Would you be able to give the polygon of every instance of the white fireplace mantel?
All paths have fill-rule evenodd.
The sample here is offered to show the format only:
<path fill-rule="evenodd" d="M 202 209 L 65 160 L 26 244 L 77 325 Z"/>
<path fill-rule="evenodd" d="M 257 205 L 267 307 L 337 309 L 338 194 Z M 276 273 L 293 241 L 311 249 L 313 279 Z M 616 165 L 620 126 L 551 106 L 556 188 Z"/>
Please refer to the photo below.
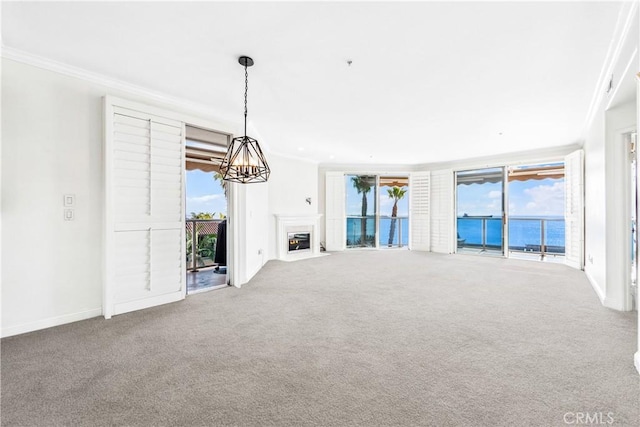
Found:
<path fill-rule="evenodd" d="M 291 261 L 313 257 L 320 256 L 319 221 L 323 214 L 275 214 L 276 220 L 277 258 L 286 261 Z M 310 250 L 298 253 L 293 252 L 289 253 L 288 233 L 295 232 L 310 232 Z"/>

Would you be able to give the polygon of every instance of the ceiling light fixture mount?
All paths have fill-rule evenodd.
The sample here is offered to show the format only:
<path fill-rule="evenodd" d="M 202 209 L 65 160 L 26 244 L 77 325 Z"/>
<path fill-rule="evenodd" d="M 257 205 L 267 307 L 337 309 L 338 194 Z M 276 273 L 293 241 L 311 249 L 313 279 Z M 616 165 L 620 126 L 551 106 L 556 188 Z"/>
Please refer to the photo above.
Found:
<path fill-rule="evenodd" d="M 228 150 L 221 164 L 220 169 L 224 181 L 236 182 L 244 184 L 248 183 L 265 182 L 269 179 L 270 170 L 265 157 L 256 139 L 247 136 L 247 110 L 248 76 L 247 68 L 254 65 L 253 59 L 247 56 L 240 56 L 237 61 L 245 68 L 244 120 L 244 136 L 234 138 L 228 148 Z"/>
<path fill-rule="evenodd" d="M 239 57 L 238 61 L 242 66 L 246 67 L 250 67 L 254 65 L 254 63 L 253 59 L 247 56 L 243 56 Z"/>

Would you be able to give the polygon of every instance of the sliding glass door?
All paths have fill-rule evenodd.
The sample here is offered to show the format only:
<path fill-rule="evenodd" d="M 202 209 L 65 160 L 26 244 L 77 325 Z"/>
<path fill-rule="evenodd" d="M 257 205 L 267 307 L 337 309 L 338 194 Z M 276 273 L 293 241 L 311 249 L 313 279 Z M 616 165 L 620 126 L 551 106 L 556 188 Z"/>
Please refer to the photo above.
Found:
<path fill-rule="evenodd" d="M 368 175 L 346 175 L 346 245 L 348 248 L 361 247 L 376 247 L 376 233 L 377 193 L 376 176 Z"/>
<path fill-rule="evenodd" d="M 345 181 L 346 223 L 346 248 L 367 248 L 408 247 L 409 225 L 409 178 L 404 176 L 353 175 L 346 175 Z"/>
<path fill-rule="evenodd" d="M 507 173 L 508 183 L 508 248 L 509 256 L 515 256 L 541 260 L 560 258 L 564 259 L 565 251 L 565 222 L 564 218 L 565 204 L 565 175 L 563 162 L 510 166 Z"/>
<path fill-rule="evenodd" d="M 456 195 L 457 219 L 456 223 L 457 235 L 457 253 L 470 253 L 490 255 L 504 255 L 504 230 L 505 216 L 504 201 L 505 197 L 504 176 L 504 167 L 461 171 L 456 173 Z"/>
<path fill-rule="evenodd" d="M 379 219 L 378 235 L 379 247 L 403 247 L 408 246 L 409 224 L 409 200 L 408 196 L 409 186 L 409 181 L 408 177 L 387 176 L 379 176 L 379 186 L 380 190 L 379 199 L 380 212 Z"/>

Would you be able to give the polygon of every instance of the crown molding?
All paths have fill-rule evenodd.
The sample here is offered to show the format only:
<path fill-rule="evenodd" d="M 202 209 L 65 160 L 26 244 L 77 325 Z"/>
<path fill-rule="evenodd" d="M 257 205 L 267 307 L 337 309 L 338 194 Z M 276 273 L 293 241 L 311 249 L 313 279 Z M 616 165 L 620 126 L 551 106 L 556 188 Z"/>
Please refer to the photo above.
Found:
<path fill-rule="evenodd" d="M 638 65 L 638 46 L 633 51 L 622 71 L 619 77 L 623 78 L 630 73 L 633 68 L 637 69 Z M 604 107 L 605 111 L 609 109 L 614 106 L 617 100 L 617 95 L 620 91 L 621 85 L 617 83 L 614 87 L 613 91 L 609 93 L 608 99 Z M 634 90 L 634 95 L 637 90 L 638 89 Z"/>
<path fill-rule="evenodd" d="M 1 45 L 1 56 L 3 58 L 75 78 L 105 87 L 106 88 L 119 91 L 140 97 L 194 114 L 201 115 L 205 117 L 216 117 L 223 121 L 234 122 L 217 111 L 206 105 L 189 101 L 185 99 L 171 96 L 155 90 L 133 84 L 97 73 L 39 56 L 14 48 Z"/>
<path fill-rule="evenodd" d="M 563 160 L 565 156 L 574 151 L 582 148 L 580 144 L 575 143 L 567 145 L 535 149 L 480 157 L 430 163 L 426 163 L 419 166 L 417 170 L 440 170 L 447 169 L 460 170 L 484 168 L 506 166 L 527 165 L 550 162 L 555 162 Z"/>
<path fill-rule="evenodd" d="M 617 62 L 620 60 L 620 56 L 625 43 L 631 35 L 630 30 L 633 25 L 634 21 L 638 19 L 638 0 L 630 2 L 623 2 L 618 17 L 613 37 L 610 42 L 604 62 L 592 96 L 583 127 L 583 140 L 592 123 L 601 104 L 606 94 L 606 87 Z M 639 43 L 636 39 L 635 44 Z"/>
<path fill-rule="evenodd" d="M 339 172 L 365 174 L 396 175 L 407 175 L 412 172 L 420 170 L 417 165 L 380 164 L 347 163 L 319 163 L 319 170 L 322 172 L 335 171 Z"/>

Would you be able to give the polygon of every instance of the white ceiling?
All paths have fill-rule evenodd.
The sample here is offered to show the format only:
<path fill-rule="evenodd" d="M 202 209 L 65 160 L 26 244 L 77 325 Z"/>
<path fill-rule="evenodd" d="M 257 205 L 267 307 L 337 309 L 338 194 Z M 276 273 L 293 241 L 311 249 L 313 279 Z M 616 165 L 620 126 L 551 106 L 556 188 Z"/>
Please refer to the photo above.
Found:
<path fill-rule="evenodd" d="M 247 54 L 257 62 L 249 71 L 249 116 L 261 143 L 271 151 L 308 158 L 321 163 L 357 163 L 414 164 L 453 160 L 580 143 L 589 106 L 616 25 L 620 2 L 566 2 L 420 2 L 398 3 L 284 2 L 280 3 L 214 2 L 175 3 L 136 2 L 2 3 L 2 38 L 5 46 L 204 105 L 219 115 L 216 119 L 242 120 L 244 73 L 236 58 Z"/>

